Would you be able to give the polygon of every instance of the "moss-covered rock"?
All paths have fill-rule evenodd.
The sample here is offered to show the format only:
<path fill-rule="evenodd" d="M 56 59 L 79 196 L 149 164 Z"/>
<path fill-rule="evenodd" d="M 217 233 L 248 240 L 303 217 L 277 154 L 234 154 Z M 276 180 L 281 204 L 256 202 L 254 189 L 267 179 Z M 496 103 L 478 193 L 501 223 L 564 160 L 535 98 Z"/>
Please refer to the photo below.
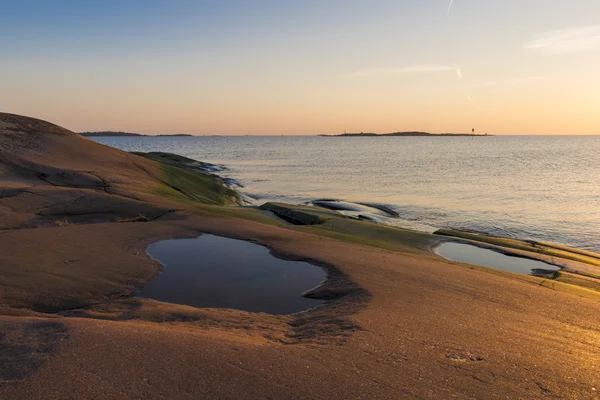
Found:
<path fill-rule="evenodd" d="M 241 201 L 240 195 L 234 190 L 226 186 L 224 179 L 214 174 L 207 172 L 208 166 L 213 164 L 208 164 L 173 154 L 167 153 L 144 153 L 136 152 L 135 154 L 155 161 L 161 164 L 162 173 L 159 179 L 161 184 L 157 191 L 160 195 L 186 202 L 198 202 L 203 204 L 218 205 L 239 205 Z"/>

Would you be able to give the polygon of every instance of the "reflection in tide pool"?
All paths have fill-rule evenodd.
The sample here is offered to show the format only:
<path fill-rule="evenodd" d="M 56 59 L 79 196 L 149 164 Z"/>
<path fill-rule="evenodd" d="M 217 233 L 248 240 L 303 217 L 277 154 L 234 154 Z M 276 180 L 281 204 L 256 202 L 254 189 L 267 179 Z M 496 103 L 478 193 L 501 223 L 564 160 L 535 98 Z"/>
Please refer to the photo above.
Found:
<path fill-rule="evenodd" d="M 256 312 L 264 312 L 274 314 L 289 314 L 312 308 L 324 301 L 301 297 L 302 293 L 315 287 L 326 278 L 324 269 L 305 262 L 287 261 L 274 257 L 266 247 L 245 241 L 204 234 L 198 238 L 161 241 L 148 246 L 147 253 L 164 265 L 162 273 L 145 287 L 137 291 L 135 295 L 161 301 L 204 308 L 230 308 Z"/>
<path fill-rule="evenodd" d="M 439 245 L 435 250 L 436 254 L 448 259 L 459 262 L 491 268 L 518 273 L 530 275 L 540 271 L 558 271 L 560 268 L 556 266 L 539 261 L 520 257 L 510 256 L 495 251 L 461 243 L 446 242 Z"/>

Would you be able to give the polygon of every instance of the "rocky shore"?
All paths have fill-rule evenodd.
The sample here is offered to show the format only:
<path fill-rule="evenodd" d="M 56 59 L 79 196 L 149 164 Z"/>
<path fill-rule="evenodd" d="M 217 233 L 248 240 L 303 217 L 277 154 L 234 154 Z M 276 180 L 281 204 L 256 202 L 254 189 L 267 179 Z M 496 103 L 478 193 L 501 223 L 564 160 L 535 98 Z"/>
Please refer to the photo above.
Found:
<path fill-rule="evenodd" d="M 244 205 L 233 183 L 216 176 L 219 167 L 164 153 L 132 154 L 104 146 L 48 122 L 0 112 L 0 399 L 156 398 L 183 399 L 212 398 L 334 399 L 361 398 L 596 398 L 600 387 L 599 329 L 600 295 L 598 288 L 599 255 L 553 244 L 488 237 L 466 232 L 444 231 L 428 234 L 375 223 L 360 215 L 390 212 L 375 205 L 348 205 L 327 198 L 308 205 L 268 203 L 259 208 Z M 228 309 L 201 309 L 136 297 L 132 293 L 157 276 L 163 267 L 145 253 L 147 245 L 164 239 L 197 237 L 203 233 L 251 241 L 267 246 L 277 257 L 313 263 L 327 270 L 327 281 L 310 295 L 327 301 L 323 306 L 296 314 L 279 316 Z M 431 251 L 432 247 L 449 240 L 490 247 L 562 266 L 555 278 L 520 275 L 443 260 Z"/>

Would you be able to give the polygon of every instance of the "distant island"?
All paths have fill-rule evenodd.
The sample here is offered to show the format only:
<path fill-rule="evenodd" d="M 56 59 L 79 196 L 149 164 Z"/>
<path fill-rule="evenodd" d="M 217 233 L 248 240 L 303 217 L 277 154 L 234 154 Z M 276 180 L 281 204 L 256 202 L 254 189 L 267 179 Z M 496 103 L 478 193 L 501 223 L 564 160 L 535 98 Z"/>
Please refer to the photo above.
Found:
<path fill-rule="evenodd" d="M 164 134 L 152 135 L 136 133 L 125 132 L 119 131 L 98 131 L 96 132 L 80 132 L 80 135 L 87 137 L 117 136 L 120 137 L 131 136 L 154 137 L 160 137 L 164 136 L 175 137 L 189 137 L 194 135 L 188 134 Z"/>
<path fill-rule="evenodd" d="M 485 133 L 486 134 L 463 133 L 447 133 L 435 134 L 427 132 L 413 131 L 408 132 L 399 132 L 379 134 L 377 133 L 367 133 L 363 132 L 357 133 L 346 133 L 334 135 L 322 134 L 318 136 L 331 137 L 349 137 L 380 136 L 492 136 Z"/>

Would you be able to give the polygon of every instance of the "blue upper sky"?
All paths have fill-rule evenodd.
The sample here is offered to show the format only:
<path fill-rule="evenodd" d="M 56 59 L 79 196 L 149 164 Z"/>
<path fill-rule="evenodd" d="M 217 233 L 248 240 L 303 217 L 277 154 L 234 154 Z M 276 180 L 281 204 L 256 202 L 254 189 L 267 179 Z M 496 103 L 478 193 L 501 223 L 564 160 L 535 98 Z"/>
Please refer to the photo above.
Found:
<path fill-rule="evenodd" d="M 305 134 L 362 131 L 428 130 L 438 132 L 467 130 L 473 125 L 498 133 L 600 133 L 598 116 L 600 79 L 595 71 L 600 67 L 600 3 L 596 0 L 461 0 L 379 1 L 375 0 L 235 1 L 39 1 L 23 0 L 2 4 L 0 16 L 0 76 L 0 106 L 1 110 L 45 118 L 76 130 L 111 129 L 153 132 Z"/>

